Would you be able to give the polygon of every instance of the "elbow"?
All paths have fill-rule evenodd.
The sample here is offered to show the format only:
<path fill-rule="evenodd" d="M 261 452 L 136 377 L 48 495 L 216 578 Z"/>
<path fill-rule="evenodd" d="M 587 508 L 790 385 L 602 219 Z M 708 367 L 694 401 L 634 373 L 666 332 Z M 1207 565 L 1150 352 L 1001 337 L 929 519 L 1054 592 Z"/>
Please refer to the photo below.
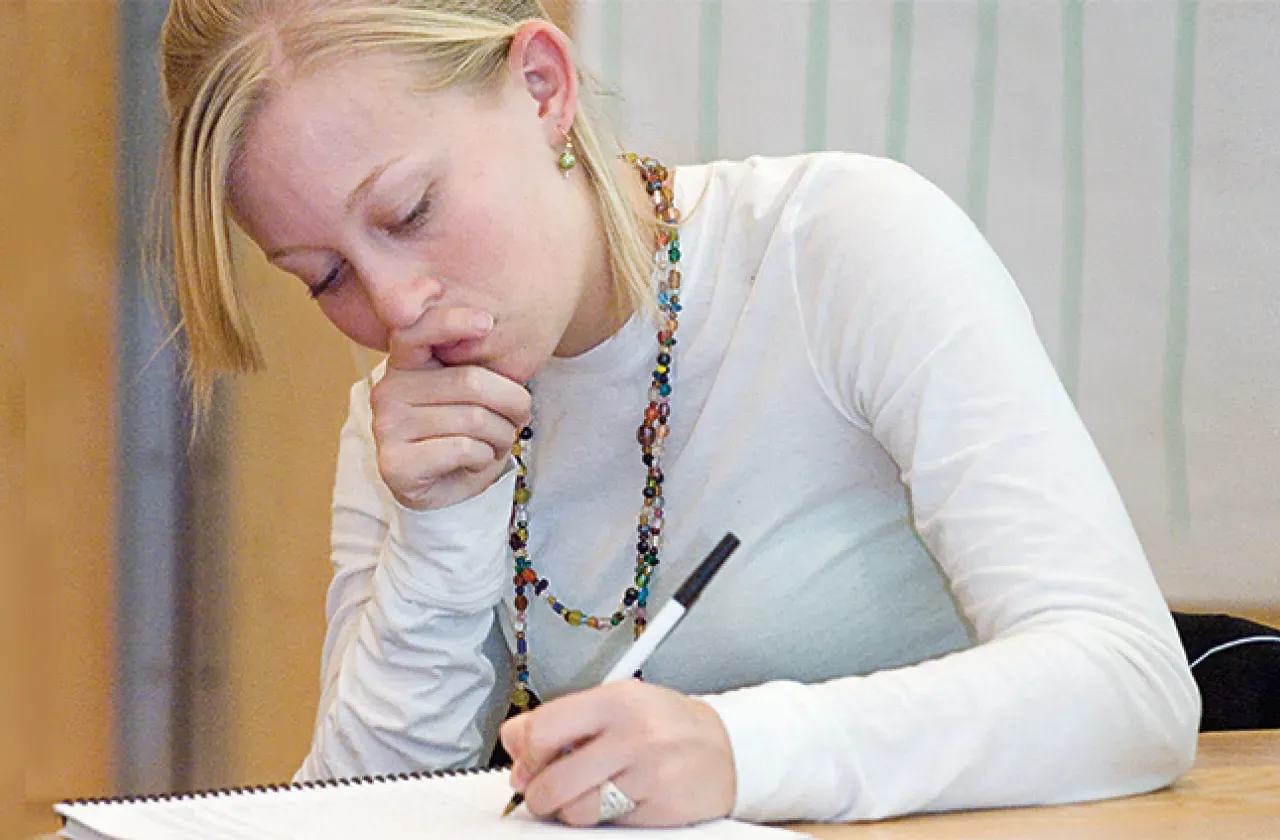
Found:
<path fill-rule="evenodd" d="M 1171 723 L 1138 746 L 1136 752 L 1141 755 L 1140 760 L 1130 765 L 1128 775 L 1130 783 L 1120 785 L 1128 789 L 1121 794 L 1143 793 L 1169 787 L 1190 770 L 1195 761 L 1198 737 L 1198 727 L 1194 722 L 1188 725 L 1182 719 Z"/>
<path fill-rule="evenodd" d="M 318 781 L 325 779 L 332 778 L 333 774 L 321 765 L 316 749 L 313 745 L 312 751 L 307 755 L 299 769 L 295 773 L 291 780 L 295 784 Z"/>
<path fill-rule="evenodd" d="M 1171 783 L 1191 769 L 1195 760 L 1202 712 L 1202 698 L 1177 635 L 1164 648 L 1164 663 L 1168 675 L 1164 682 L 1165 706 L 1161 740 L 1168 767 L 1168 778 L 1165 783 Z"/>
<path fill-rule="evenodd" d="M 1196 757 L 1202 699 L 1171 621 L 1167 630 L 1157 623 L 1105 622 L 1076 626 L 1080 648 L 1092 663 L 1091 690 L 1083 695 L 1095 699 L 1075 711 L 1088 716 L 1092 724 L 1081 722 L 1095 751 L 1080 764 L 1079 788 L 1058 801 L 1085 801 L 1144 793 L 1169 786 L 1191 769 Z"/>
<path fill-rule="evenodd" d="M 1164 784 L 1170 784 L 1191 769 L 1196 757 L 1202 706 L 1201 695 L 1179 647 L 1177 662 L 1174 667 L 1177 673 L 1176 688 L 1169 693 L 1169 707 L 1164 728 L 1163 749 L 1167 757 L 1168 773 Z"/>
<path fill-rule="evenodd" d="M 1146 757 L 1140 776 L 1145 777 L 1146 783 L 1141 786 L 1149 791 L 1169 786 L 1190 770 L 1194 763 L 1197 753 L 1199 721 L 1199 696 L 1192 685 L 1194 701 L 1170 705 L 1169 713 L 1164 720 L 1153 722 L 1149 729 L 1149 737 L 1140 750 Z"/>
<path fill-rule="evenodd" d="M 1141 681 L 1145 689 L 1130 697 L 1132 703 L 1128 717 L 1135 737 L 1115 739 L 1117 744 L 1127 743 L 1131 752 L 1129 761 L 1122 761 L 1135 785 L 1134 792 L 1158 789 L 1172 784 L 1192 767 L 1196 756 L 1201 715 L 1201 697 L 1180 645 L 1175 641 L 1173 645 L 1160 644 L 1159 655 L 1146 658 L 1146 665 L 1140 669 Z"/>

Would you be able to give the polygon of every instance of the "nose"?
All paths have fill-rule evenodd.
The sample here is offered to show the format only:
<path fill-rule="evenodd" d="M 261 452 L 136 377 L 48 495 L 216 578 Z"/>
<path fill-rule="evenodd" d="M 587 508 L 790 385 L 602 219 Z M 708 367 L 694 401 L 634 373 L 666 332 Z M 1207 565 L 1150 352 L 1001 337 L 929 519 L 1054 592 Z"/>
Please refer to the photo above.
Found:
<path fill-rule="evenodd" d="M 378 320 L 389 330 L 393 331 L 406 328 L 416 323 L 425 311 L 442 296 L 444 290 L 443 283 L 432 273 L 417 267 L 411 270 L 396 272 L 385 271 L 375 275 L 368 275 L 364 286 Z"/>

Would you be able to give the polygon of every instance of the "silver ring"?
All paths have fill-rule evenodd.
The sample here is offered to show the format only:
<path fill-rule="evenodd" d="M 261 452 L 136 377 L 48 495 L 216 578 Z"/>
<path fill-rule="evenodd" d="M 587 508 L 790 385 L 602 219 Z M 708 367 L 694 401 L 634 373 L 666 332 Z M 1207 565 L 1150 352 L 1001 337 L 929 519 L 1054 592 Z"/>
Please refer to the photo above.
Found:
<path fill-rule="evenodd" d="M 610 823 L 630 813 L 636 809 L 637 803 L 620 790 L 610 779 L 600 786 L 600 796 L 599 819 L 600 823 Z"/>

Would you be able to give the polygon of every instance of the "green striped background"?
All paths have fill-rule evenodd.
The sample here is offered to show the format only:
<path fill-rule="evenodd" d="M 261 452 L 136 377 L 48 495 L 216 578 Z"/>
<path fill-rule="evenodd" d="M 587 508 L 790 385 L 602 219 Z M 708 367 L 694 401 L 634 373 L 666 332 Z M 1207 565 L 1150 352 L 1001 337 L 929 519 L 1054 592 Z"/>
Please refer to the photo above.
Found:
<path fill-rule="evenodd" d="M 732 0 L 691 0 L 684 2 L 598 0 L 604 77 L 607 87 L 620 88 L 624 49 L 647 51 L 651 38 L 623 26 L 623 11 L 656 21 L 667 11 L 684 15 L 669 26 L 691 30 L 677 44 L 696 50 L 696 77 L 686 80 L 695 108 L 696 136 L 692 143 L 697 160 L 710 160 L 725 154 L 721 138 L 726 64 L 725 17 L 759 2 L 778 2 L 803 21 L 804 44 L 778 43 L 778 54 L 803 47 L 803 104 L 797 151 L 830 148 L 832 107 L 839 107 L 840 79 L 833 79 L 833 15 L 854 6 L 865 11 L 865 26 L 883 28 L 886 51 L 882 149 L 857 149 L 912 163 L 910 141 L 913 123 L 927 122 L 930 115 L 912 113 L 918 21 L 939 3 L 950 2 L 971 8 L 974 27 L 968 135 L 951 138 L 958 147 L 967 146 L 964 192 L 954 195 L 981 229 L 986 229 L 996 113 L 1001 26 L 1013 0 L 741 0 L 744 6 L 733 8 Z M 1167 244 L 1168 252 L 1167 308 L 1160 423 L 1165 471 L 1163 491 L 1169 526 L 1184 532 L 1192 523 L 1183 404 L 1189 328 L 1191 165 L 1194 107 L 1197 0 L 1177 0 L 1176 28 L 1167 54 L 1152 53 L 1151 61 L 1168 61 L 1173 88 Z M 1058 0 L 1037 5 L 1042 14 L 1057 14 L 1060 42 L 1051 46 L 1061 52 L 1060 126 L 1061 162 L 1060 274 L 1057 279 L 1056 341 L 1049 348 L 1065 388 L 1074 399 L 1079 392 L 1085 356 L 1086 177 L 1087 91 L 1086 41 L 1090 8 L 1105 0 Z M 614 115 L 625 124 L 624 107 Z"/>

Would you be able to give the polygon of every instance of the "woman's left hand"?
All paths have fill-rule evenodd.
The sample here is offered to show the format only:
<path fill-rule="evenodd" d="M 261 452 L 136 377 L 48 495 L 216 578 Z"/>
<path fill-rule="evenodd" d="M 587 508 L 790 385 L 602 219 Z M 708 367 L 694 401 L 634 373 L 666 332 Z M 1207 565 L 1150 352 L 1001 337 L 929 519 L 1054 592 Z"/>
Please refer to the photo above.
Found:
<path fill-rule="evenodd" d="M 633 680 L 603 685 L 557 699 L 507 721 L 501 729 L 502 744 L 513 759 L 512 785 L 524 793 L 526 806 L 535 816 L 558 819 L 573 826 L 592 826 L 599 822 L 601 784 L 610 780 L 638 805 L 633 812 L 616 820 L 618 824 L 652 826 L 680 826 L 729 815 L 736 796 L 736 778 L 730 739 L 716 712 L 708 704 L 668 689 Z"/>

